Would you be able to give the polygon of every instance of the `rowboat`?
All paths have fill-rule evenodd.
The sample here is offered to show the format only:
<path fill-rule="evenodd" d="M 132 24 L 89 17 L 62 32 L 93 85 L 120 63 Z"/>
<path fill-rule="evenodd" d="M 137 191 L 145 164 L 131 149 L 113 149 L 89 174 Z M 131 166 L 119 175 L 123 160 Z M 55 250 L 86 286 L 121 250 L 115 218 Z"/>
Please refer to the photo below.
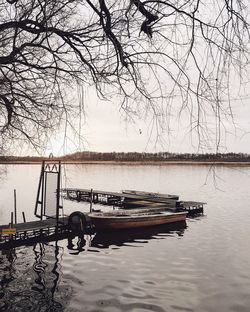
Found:
<path fill-rule="evenodd" d="M 110 231 L 111 230 L 132 229 L 139 228 L 148 227 L 185 221 L 186 219 L 187 212 L 174 213 L 166 211 L 155 212 L 139 213 L 133 213 L 127 214 L 123 212 L 107 212 L 109 213 L 101 212 L 93 212 L 87 215 L 91 221 L 94 225 L 96 230 L 106 230 Z"/>

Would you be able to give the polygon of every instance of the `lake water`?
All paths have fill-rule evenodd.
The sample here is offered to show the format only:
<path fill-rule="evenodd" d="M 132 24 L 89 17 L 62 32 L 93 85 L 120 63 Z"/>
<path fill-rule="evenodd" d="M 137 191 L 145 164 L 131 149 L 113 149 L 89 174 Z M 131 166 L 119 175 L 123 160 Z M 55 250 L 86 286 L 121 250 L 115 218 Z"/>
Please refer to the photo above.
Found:
<path fill-rule="evenodd" d="M 166 166 L 68 165 L 63 168 L 63 187 L 93 188 L 110 191 L 118 191 L 128 189 L 177 194 L 184 200 L 206 201 L 205 215 L 195 219 L 188 219 L 186 227 L 174 228 L 154 228 L 132 233 L 100 235 L 93 237 L 86 235 L 69 242 L 67 239 L 56 242 L 16 248 L 11 250 L 0 251 L 0 311 L 105 311 L 109 312 L 126 311 L 167 311 L 171 312 L 194 311 L 218 311 L 222 312 L 237 311 L 242 312 L 250 310 L 250 246 L 249 242 L 250 232 L 250 167 L 221 167 L 172 165 Z M 13 208 L 13 189 L 17 189 L 17 199 L 18 217 L 21 222 L 21 211 L 25 212 L 27 221 L 33 220 L 34 206 L 40 169 L 38 165 L 10 165 L 1 167 L 0 190 L 0 224 L 10 222 L 10 212 Z M 64 201 L 65 213 L 82 209 L 83 204 Z"/>

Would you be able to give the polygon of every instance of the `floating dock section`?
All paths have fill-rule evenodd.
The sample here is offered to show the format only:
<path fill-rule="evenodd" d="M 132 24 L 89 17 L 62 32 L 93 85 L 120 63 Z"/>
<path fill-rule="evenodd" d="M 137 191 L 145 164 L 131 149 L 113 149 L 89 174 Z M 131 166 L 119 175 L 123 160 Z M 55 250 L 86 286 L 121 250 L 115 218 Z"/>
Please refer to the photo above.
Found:
<path fill-rule="evenodd" d="M 184 211 L 188 212 L 188 216 L 193 216 L 199 214 L 203 214 L 204 210 L 204 202 L 190 201 L 185 201 L 179 200 L 179 196 L 175 195 L 155 193 L 127 190 L 120 192 L 112 192 L 89 189 L 69 188 L 60 189 L 62 194 L 65 199 L 72 200 L 79 202 L 90 202 L 94 204 L 108 205 L 122 209 L 126 209 L 143 208 L 147 207 L 152 209 L 161 207 L 174 212 L 179 212 Z"/>

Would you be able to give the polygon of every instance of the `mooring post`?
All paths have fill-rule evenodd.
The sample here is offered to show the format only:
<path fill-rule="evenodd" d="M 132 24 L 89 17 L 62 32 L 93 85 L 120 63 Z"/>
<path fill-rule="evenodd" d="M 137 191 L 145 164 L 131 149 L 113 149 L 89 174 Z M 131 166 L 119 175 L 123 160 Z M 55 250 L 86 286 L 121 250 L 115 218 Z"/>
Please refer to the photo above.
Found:
<path fill-rule="evenodd" d="M 16 197 L 16 189 L 14 189 L 14 219 L 16 225 L 17 223 L 17 212 Z"/>
<path fill-rule="evenodd" d="M 56 227 L 56 232 L 58 229 L 59 212 L 60 206 L 60 194 L 61 172 L 61 161 L 59 161 L 58 168 L 57 182 L 56 199 L 56 222 L 57 220 Z M 57 235 L 57 232 L 56 233 Z"/>
<path fill-rule="evenodd" d="M 13 212 L 11 212 L 11 228 L 13 228 Z"/>
<path fill-rule="evenodd" d="M 92 212 L 92 208 L 93 194 L 93 189 L 91 189 L 90 196 L 90 214 Z"/>
<path fill-rule="evenodd" d="M 23 221 L 25 224 L 26 222 L 25 213 L 23 212 L 22 211 Z"/>

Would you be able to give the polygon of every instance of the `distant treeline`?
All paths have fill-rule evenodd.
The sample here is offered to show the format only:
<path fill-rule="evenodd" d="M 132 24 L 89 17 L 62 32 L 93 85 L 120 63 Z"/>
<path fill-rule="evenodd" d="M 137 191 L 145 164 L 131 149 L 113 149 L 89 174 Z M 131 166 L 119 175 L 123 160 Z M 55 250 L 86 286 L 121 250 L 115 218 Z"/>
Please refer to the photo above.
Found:
<path fill-rule="evenodd" d="M 230 153 L 204 154 L 182 153 L 183 154 L 164 152 L 153 153 L 149 153 L 127 152 L 128 153 L 120 152 L 103 153 L 95 152 L 79 152 L 72 154 L 61 157 L 66 160 L 85 161 L 141 161 L 139 162 L 148 161 L 183 161 L 187 160 L 204 161 L 250 161 L 250 155 L 241 153 Z"/>
<path fill-rule="evenodd" d="M 60 157 L 54 159 L 60 159 L 63 161 L 115 161 L 120 162 L 124 161 L 135 162 L 144 162 L 171 161 L 217 161 L 240 162 L 250 162 L 250 155 L 243 153 L 223 153 L 211 154 L 209 153 L 205 154 L 183 153 L 182 154 L 165 152 L 151 153 L 125 152 L 112 152 L 108 153 L 94 152 L 83 151 L 85 152 L 78 152 Z M 40 162 L 46 158 L 42 157 L 24 156 L 26 157 L 12 156 L 0 156 L 0 162 L 19 162 L 23 161 L 26 162 Z"/>

